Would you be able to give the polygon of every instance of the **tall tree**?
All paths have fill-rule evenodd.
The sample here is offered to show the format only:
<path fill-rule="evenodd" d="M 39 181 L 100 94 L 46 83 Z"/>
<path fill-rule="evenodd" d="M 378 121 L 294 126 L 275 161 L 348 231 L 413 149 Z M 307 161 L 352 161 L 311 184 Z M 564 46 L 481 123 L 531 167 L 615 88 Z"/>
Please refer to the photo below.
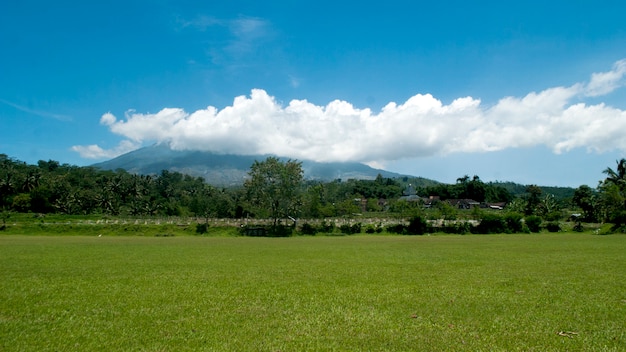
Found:
<path fill-rule="evenodd" d="M 614 184 L 622 189 L 626 189 L 626 159 L 622 158 L 620 161 L 616 161 L 617 165 L 617 170 L 615 171 L 609 167 L 603 171 L 607 176 L 605 182 Z"/>
<path fill-rule="evenodd" d="M 255 161 L 249 172 L 250 177 L 245 183 L 245 187 L 249 201 L 259 215 L 264 215 L 272 219 L 275 228 L 280 219 L 296 215 L 301 204 L 301 186 L 303 179 L 302 163 L 297 161 L 290 160 L 283 162 L 275 157 L 268 157 L 264 162 Z"/>
<path fill-rule="evenodd" d="M 615 170 L 609 167 L 603 171 L 607 176 L 605 180 L 600 183 L 599 189 L 601 192 L 603 203 L 607 218 L 617 226 L 620 226 L 626 224 L 626 159 L 623 158 L 617 162 L 617 169 Z"/>
<path fill-rule="evenodd" d="M 575 190 L 572 200 L 574 204 L 581 208 L 583 212 L 583 216 L 582 220 L 589 222 L 595 222 L 599 220 L 598 214 L 599 210 L 598 207 L 599 203 L 598 198 L 594 192 L 595 191 L 586 185 L 582 185 Z"/>
<path fill-rule="evenodd" d="M 542 193 L 541 188 L 536 185 L 531 185 L 526 188 L 527 196 L 526 198 L 527 202 L 525 212 L 526 215 L 531 215 L 536 213 L 537 208 L 541 201 L 540 197 Z"/>

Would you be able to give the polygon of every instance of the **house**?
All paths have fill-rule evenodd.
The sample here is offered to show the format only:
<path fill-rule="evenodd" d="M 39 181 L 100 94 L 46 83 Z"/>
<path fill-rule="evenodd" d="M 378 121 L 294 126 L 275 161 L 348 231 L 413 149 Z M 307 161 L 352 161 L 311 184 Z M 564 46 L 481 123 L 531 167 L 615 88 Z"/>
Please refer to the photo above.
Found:
<path fill-rule="evenodd" d="M 409 202 L 415 202 L 422 201 L 422 198 L 417 195 L 415 189 L 410 183 L 404 191 L 403 190 L 403 194 L 399 199 L 399 200 L 403 200 Z"/>
<path fill-rule="evenodd" d="M 470 209 L 474 207 L 480 207 L 481 203 L 471 199 L 448 199 L 447 201 L 451 206 L 456 207 L 459 209 Z"/>
<path fill-rule="evenodd" d="M 503 210 L 507 203 L 505 202 L 499 202 L 497 203 L 487 203 L 487 207 L 491 209 L 498 210 Z"/>

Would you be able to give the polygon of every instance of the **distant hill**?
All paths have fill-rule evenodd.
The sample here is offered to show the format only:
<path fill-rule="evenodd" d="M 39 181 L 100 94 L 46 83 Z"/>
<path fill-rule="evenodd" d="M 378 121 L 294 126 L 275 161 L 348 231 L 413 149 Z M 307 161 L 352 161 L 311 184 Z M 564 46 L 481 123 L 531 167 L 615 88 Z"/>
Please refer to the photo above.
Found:
<path fill-rule="evenodd" d="M 234 155 L 197 151 L 178 151 L 170 149 L 167 145 L 155 145 L 136 150 L 122 155 L 110 160 L 92 165 L 100 169 L 109 170 L 123 169 L 131 173 L 144 174 L 159 174 L 163 170 L 174 171 L 205 179 L 208 184 L 220 186 L 242 185 L 250 167 L 256 160 L 261 161 L 266 159 L 268 155 Z M 361 163 L 349 162 L 341 162 L 323 163 L 300 159 L 306 180 L 330 181 L 338 179 L 346 180 L 351 179 L 375 179 L 379 174 L 387 178 L 395 178 L 414 177 L 373 168 Z"/>
<path fill-rule="evenodd" d="M 538 186 L 542 189 L 543 195 L 553 194 L 557 200 L 565 200 L 573 197 L 576 188 L 568 187 L 540 186 Z M 511 182 L 492 182 L 493 185 L 502 187 L 506 189 L 515 197 L 518 197 L 526 194 L 526 189 L 529 185 L 523 185 Z"/>
<path fill-rule="evenodd" d="M 220 154 L 198 151 L 178 151 L 170 149 L 168 145 L 156 145 L 136 150 L 122 155 L 110 160 L 92 165 L 100 169 L 109 170 L 123 169 L 131 173 L 144 174 L 160 174 L 163 170 L 174 171 L 205 179 L 207 183 L 217 186 L 234 186 L 243 184 L 250 167 L 256 160 L 261 161 L 266 159 L 268 155 L 240 155 Z M 370 167 L 362 163 L 346 162 L 323 163 L 306 160 L 301 160 L 305 179 L 326 182 L 340 179 L 345 181 L 350 179 L 367 180 L 375 179 L 379 173 L 384 177 L 397 179 L 404 188 L 410 184 L 414 187 L 425 187 L 440 184 L 437 181 L 409 175 L 404 175 Z M 540 186 L 545 194 L 554 194 L 557 199 L 566 199 L 573 196 L 574 189 L 567 187 L 548 187 Z M 510 182 L 495 182 L 494 185 L 505 187 L 513 196 L 520 196 L 525 194 L 527 186 Z"/>

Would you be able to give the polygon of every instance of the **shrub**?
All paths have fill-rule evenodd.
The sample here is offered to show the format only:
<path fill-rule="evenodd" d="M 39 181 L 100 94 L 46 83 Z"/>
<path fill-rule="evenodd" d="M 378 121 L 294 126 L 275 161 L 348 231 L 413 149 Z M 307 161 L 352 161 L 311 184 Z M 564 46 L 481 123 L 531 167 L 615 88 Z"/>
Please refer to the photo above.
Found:
<path fill-rule="evenodd" d="M 614 224 L 612 230 L 612 231 L 619 232 L 625 232 L 626 226 L 625 228 L 626 222 L 626 211 L 622 210 L 609 215 L 609 222 L 613 223 Z"/>
<path fill-rule="evenodd" d="M 340 226 L 340 231 L 345 234 L 356 234 L 361 232 L 361 223 L 357 223 L 352 225 L 346 224 L 344 224 Z"/>
<path fill-rule="evenodd" d="M 546 229 L 550 232 L 557 232 L 561 231 L 561 228 L 559 223 L 557 222 L 550 222 L 546 224 Z"/>
<path fill-rule="evenodd" d="M 581 222 L 578 222 L 574 225 L 573 230 L 574 231 L 579 232 L 583 232 L 584 230 L 583 226 Z"/>
<path fill-rule="evenodd" d="M 204 234 L 208 232 L 208 227 L 210 226 L 206 223 L 199 223 L 197 224 L 196 225 L 196 233 L 200 234 Z"/>
<path fill-rule="evenodd" d="M 300 233 L 304 235 L 315 235 L 317 232 L 317 228 L 314 226 L 308 223 L 303 223 L 300 229 Z"/>
<path fill-rule="evenodd" d="M 335 226 L 332 222 L 326 223 L 324 220 L 321 225 L 318 227 L 317 232 L 327 233 L 331 233 L 334 232 Z"/>
<path fill-rule="evenodd" d="M 406 228 L 407 234 L 412 235 L 422 235 L 428 232 L 430 228 L 427 221 L 423 218 L 420 216 L 415 216 L 410 219 L 408 227 Z"/>
<path fill-rule="evenodd" d="M 506 233 L 508 229 L 506 222 L 500 215 L 492 213 L 485 213 L 478 226 L 474 227 L 474 233 L 487 234 Z"/>
<path fill-rule="evenodd" d="M 291 226 L 279 225 L 275 226 L 270 226 L 268 229 L 268 233 L 267 233 L 269 237 L 287 237 L 291 236 L 293 232 L 293 227 Z"/>
<path fill-rule="evenodd" d="M 539 232 L 541 228 L 542 219 L 538 216 L 531 215 L 531 216 L 526 217 L 525 222 L 531 232 Z"/>
<path fill-rule="evenodd" d="M 243 226 L 240 228 L 240 232 L 243 236 L 264 237 L 288 237 L 292 235 L 293 229 L 294 228 L 290 226 L 279 225 L 275 226 Z"/>
<path fill-rule="evenodd" d="M 563 219 L 564 217 L 561 211 L 554 211 L 545 215 L 545 220 L 552 222 L 556 222 Z"/>
<path fill-rule="evenodd" d="M 471 223 L 463 221 L 464 222 L 459 222 L 454 225 L 454 229 L 456 234 L 466 234 L 471 232 L 472 228 L 472 227 Z"/>
<path fill-rule="evenodd" d="M 507 213 L 504 217 L 505 222 L 508 229 L 508 232 L 512 233 L 516 233 L 523 232 L 524 225 L 523 221 L 523 217 L 520 213 L 510 212 L 512 213 Z"/>
<path fill-rule="evenodd" d="M 386 231 L 390 233 L 399 234 L 405 234 L 407 231 L 407 226 L 402 224 L 396 224 L 392 225 L 388 225 L 386 228 Z"/>
<path fill-rule="evenodd" d="M 245 236 L 260 237 L 266 237 L 267 235 L 267 230 L 266 228 L 262 226 L 257 226 L 247 225 L 241 227 L 240 230 L 241 235 Z"/>

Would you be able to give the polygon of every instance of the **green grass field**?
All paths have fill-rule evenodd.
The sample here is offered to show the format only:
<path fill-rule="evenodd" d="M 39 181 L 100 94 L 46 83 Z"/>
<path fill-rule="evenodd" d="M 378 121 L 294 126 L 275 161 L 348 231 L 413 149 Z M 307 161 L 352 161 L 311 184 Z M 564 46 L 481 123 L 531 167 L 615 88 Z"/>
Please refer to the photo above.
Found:
<path fill-rule="evenodd" d="M 259 238 L 229 237 L 49 236 L 0 235 L 0 351 L 182 351 L 186 350 L 239 351 L 622 351 L 626 350 L 626 236 L 562 233 L 536 235 L 402 236 L 374 236 Z"/>

